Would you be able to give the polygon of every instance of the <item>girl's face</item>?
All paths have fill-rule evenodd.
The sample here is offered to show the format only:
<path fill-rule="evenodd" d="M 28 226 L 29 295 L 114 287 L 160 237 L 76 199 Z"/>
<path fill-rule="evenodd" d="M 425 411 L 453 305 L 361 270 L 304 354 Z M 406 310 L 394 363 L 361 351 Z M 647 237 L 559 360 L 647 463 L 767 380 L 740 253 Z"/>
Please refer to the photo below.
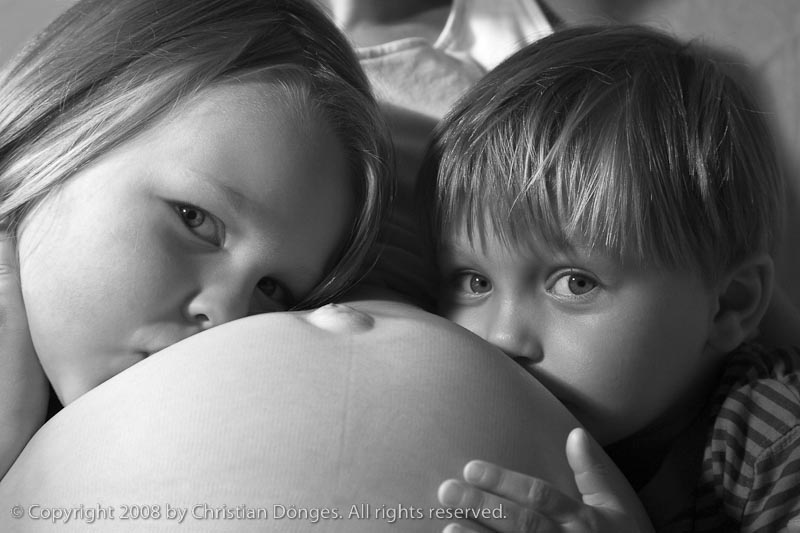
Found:
<path fill-rule="evenodd" d="M 330 268 L 354 218 L 354 200 L 344 152 L 328 125 L 315 116 L 306 120 L 273 85 L 257 82 L 223 84 L 207 89 L 156 126 L 110 152 L 73 176 L 64 186 L 53 193 L 23 220 L 18 242 L 22 288 L 34 344 L 43 367 L 61 402 L 66 404 L 145 357 L 198 332 L 250 314 L 284 310 L 308 294 Z"/>

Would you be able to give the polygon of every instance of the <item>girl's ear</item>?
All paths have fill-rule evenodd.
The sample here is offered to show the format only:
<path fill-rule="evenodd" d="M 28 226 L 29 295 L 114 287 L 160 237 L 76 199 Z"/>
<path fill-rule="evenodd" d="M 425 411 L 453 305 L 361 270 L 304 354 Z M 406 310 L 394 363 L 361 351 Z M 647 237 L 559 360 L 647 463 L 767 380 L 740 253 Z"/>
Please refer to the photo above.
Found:
<path fill-rule="evenodd" d="M 758 326 L 769 305 L 772 295 L 774 279 L 774 262 L 768 254 L 759 254 L 748 258 L 732 269 L 726 276 L 721 279 L 717 288 L 718 307 L 711 329 L 709 343 L 723 354 L 732 351 L 744 342 L 756 336 L 758 332 Z"/>

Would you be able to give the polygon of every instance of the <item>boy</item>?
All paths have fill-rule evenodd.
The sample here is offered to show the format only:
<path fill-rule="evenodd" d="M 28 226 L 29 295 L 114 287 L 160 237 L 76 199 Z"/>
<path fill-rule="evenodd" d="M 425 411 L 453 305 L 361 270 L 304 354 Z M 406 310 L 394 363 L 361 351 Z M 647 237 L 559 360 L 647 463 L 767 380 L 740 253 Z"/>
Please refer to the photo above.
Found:
<path fill-rule="evenodd" d="M 614 458 L 640 496 L 656 529 L 688 531 L 777 531 L 800 512 L 800 499 L 793 492 L 800 481 L 800 357 L 796 351 L 771 349 L 752 342 L 773 289 L 773 254 L 781 226 L 783 186 L 767 128 L 744 89 L 716 63 L 692 47 L 642 27 L 572 28 L 542 39 L 506 60 L 460 101 L 438 130 L 420 186 L 429 209 L 443 289 L 440 312 L 496 345 L 551 390 Z M 600 529 L 619 532 L 633 524 L 625 509 L 576 466 L 591 460 L 591 442 L 578 432 L 568 440 L 567 454 L 585 499 L 581 504 L 560 496 L 543 482 L 478 461 L 465 468 L 465 483 L 448 480 L 439 491 L 443 504 L 491 507 L 501 497 L 514 520 L 485 523 L 499 531 Z"/>

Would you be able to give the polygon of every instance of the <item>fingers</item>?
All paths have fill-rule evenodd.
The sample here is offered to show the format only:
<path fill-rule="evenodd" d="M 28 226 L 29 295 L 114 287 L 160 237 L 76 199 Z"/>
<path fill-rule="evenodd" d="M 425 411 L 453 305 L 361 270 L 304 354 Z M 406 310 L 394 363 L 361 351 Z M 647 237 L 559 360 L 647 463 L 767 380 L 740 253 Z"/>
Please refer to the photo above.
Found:
<path fill-rule="evenodd" d="M 464 481 L 450 479 L 439 487 L 439 502 L 450 507 L 473 510 L 473 516 L 465 517 L 472 522 L 467 526 L 455 524 L 445 531 L 452 533 L 471 531 L 473 527 L 486 527 L 499 533 L 512 532 L 587 531 L 619 533 L 625 531 L 649 532 L 654 530 L 636 493 L 616 466 L 597 443 L 582 429 L 575 429 L 568 436 L 566 448 L 568 461 L 582 497 L 581 502 L 563 493 L 555 486 L 543 480 L 483 461 L 471 461 L 465 467 L 463 473 Z M 498 511 L 502 513 L 480 513 L 481 510 Z"/>
<path fill-rule="evenodd" d="M 568 497 L 548 482 L 483 461 L 471 461 L 465 466 L 463 474 L 466 481 L 476 487 L 490 492 L 517 504 L 528 507 L 534 507 L 542 514 L 555 517 L 575 513 L 582 507 L 580 503 Z"/>
<path fill-rule="evenodd" d="M 439 502 L 450 507 L 473 510 L 473 516 L 467 517 L 475 522 L 486 526 L 497 532 L 562 531 L 559 522 L 572 522 L 581 512 L 583 505 L 559 491 L 556 487 L 542 480 L 509 470 L 484 461 L 472 461 L 464 467 L 464 482 L 452 479 L 443 483 L 439 490 Z"/>
<path fill-rule="evenodd" d="M 0 225 L 0 371 L 9 376 L 22 369 L 30 370 L 31 365 L 41 372 L 31 341 L 20 281 L 17 255 L 14 241 Z M 0 378 L 0 391 L 4 391 L 7 387 Z M 22 386 L 22 381 L 18 380 L 13 382 L 15 386 Z"/>
<path fill-rule="evenodd" d="M 19 280 L 16 251 L 13 239 L 0 227 L 0 327 L 4 332 L 22 330 L 27 331 L 27 326 Z"/>
<path fill-rule="evenodd" d="M 11 268 L 11 271 L 16 272 L 16 266 L 17 262 L 16 257 L 16 253 L 13 240 L 1 226 L 0 228 L 0 274 L 6 274 Z"/>
<path fill-rule="evenodd" d="M 449 524 L 445 531 L 449 533 L 477 533 L 488 531 L 499 533 L 516 533 L 536 531 L 542 533 L 561 531 L 549 518 L 538 513 L 534 510 L 475 488 L 456 480 L 449 480 L 440 486 L 439 497 L 439 502 L 446 506 L 467 511 L 463 518 L 471 521 L 469 527 L 459 524 Z"/>
<path fill-rule="evenodd" d="M 619 506 L 619 499 L 616 495 L 621 489 L 624 493 L 629 486 L 628 482 L 598 444 L 594 441 L 584 429 L 576 428 L 571 431 L 567 438 L 566 451 L 568 462 L 573 471 L 576 483 L 585 503 L 589 505 L 614 508 Z"/>
<path fill-rule="evenodd" d="M 47 382 L 33 347 L 29 331 L 21 290 L 17 257 L 13 239 L 0 226 L 0 425 L 3 429 L 0 433 L 0 478 L 2 478 L 27 442 L 44 421 L 47 407 L 48 393 Z"/>
<path fill-rule="evenodd" d="M 491 531 L 484 528 L 480 528 L 480 526 L 468 527 L 458 523 L 449 523 L 442 531 L 442 533 L 483 533 L 487 531 Z"/>
<path fill-rule="evenodd" d="M 583 428 L 576 428 L 571 431 L 567 438 L 566 451 L 568 463 L 573 471 L 576 484 L 582 496 L 583 502 L 590 507 L 612 512 L 616 515 L 623 515 L 636 524 L 634 530 L 643 532 L 652 531 L 652 525 L 637 495 L 625 477 L 594 439 Z"/>

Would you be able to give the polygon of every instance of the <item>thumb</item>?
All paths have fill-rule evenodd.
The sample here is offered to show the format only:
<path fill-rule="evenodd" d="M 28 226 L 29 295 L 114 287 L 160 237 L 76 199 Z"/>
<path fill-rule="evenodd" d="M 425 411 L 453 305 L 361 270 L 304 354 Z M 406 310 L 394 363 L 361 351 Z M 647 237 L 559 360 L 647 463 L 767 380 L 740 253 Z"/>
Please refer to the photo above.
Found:
<path fill-rule="evenodd" d="M 14 237 L 10 236 L 4 227 L 0 226 L 0 362 L 2 367 L 0 371 L 9 370 L 5 366 L 13 360 L 24 360 L 34 353 L 23 298 L 19 272 L 19 266 Z"/>
<path fill-rule="evenodd" d="M 625 477 L 596 441 L 582 428 L 574 428 L 568 436 L 566 447 L 567 460 L 573 472 L 576 483 L 584 503 L 592 507 L 622 513 L 631 518 L 638 526 L 634 531 L 652 531 L 651 523 L 637 495 Z"/>
<path fill-rule="evenodd" d="M 0 275 L 2 275 L 3 279 L 15 279 L 17 270 L 17 260 L 15 247 L 13 237 L 9 235 L 4 225 L 0 225 Z"/>
<path fill-rule="evenodd" d="M 13 240 L 4 227 L 0 225 L 0 274 L 16 272 L 16 254 Z"/>
<path fill-rule="evenodd" d="M 0 395 L 4 401 L 0 403 L 0 410 L 13 405 L 11 398 L 27 398 L 36 393 L 46 399 L 47 383 L 32 343 L 23 297 L 19 273 L 19 266 L 14 237 L 10 236 L 4 227 L 0 226 Z M 43 405 L 46 409 L 46 400 Z"/>
<path fill-rule="evenodd" d="M 22 327 L 27 328 L 24 311 L 18 271 L 18 263 L 13 238 L 9 236 L 4 229 L 0 226 L 0 327 L 16 330 Z"/>

